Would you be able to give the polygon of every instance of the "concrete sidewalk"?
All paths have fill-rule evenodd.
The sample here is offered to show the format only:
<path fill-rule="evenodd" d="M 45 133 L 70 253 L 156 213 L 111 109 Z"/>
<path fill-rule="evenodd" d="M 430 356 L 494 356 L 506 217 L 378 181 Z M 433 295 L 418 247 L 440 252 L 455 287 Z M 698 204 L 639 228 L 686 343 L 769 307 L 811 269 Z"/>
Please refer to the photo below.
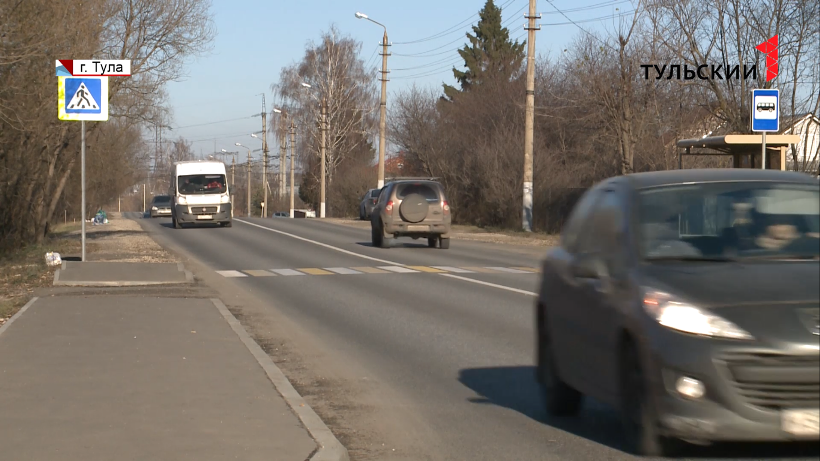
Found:
<path fill-rule="evenodd" d="M 130 262 L 93 262 L 63 261 L 61 268 L 55 271 L 53 286 L 136 286 L 193 283 L 193 276 L 191 272 L 184 269 L 182 263 L 152 263 Z"/>
<path fill-rule="evenodd" d="M 227 459 L 301 461 L 311 458 L 319 445 L 325 445 L 312 459 L 348 459 L 345 449 L 321 439 L 330 433 L 307 405 L 293 402 L 301 400 L 285 378 L 244 331 L 219 300 L 114 296 L 61 296 L 35 299 L 0 330 L 0 453 L 2 460 L 78 460 L 101 459 L 134 460 L 223 460 Z"/>

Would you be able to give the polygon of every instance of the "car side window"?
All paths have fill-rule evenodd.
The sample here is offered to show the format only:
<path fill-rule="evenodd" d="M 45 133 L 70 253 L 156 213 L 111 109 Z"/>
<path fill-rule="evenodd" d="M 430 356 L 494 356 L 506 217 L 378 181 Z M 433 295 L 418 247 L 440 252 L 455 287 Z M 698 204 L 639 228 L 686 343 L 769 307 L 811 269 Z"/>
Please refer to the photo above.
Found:
<path fill-rule="evenodd" d="M 562 232 L 562 244 L 568 252 L 574 253 L 578 252 L 578 245 L 581 236 L 585 230 L 589 230 L 588 222 L 592 212 L 600 196 L 600 190 L 592 190 L 584 194 L 574 208 Z"/>
<path fill-rule="evenodd" d="M 378 202 L 381 205 L 385 204 L 389 195 L 389 191 L 390 187 L 389 185 L 385 185 L 381 190 L 379 195 Z"/>
<path fill-rule="evenodd" d="M 597 253 L 602 257 L 610 275 L 616 278 L 621 278 L 625 274 L 627 263 L 628 252 L 626 211 L 622 199 L 615 190 L 607 190 L 603 194 L 591 217 L 589 231 L 581 244 L 583 252 Z"/>

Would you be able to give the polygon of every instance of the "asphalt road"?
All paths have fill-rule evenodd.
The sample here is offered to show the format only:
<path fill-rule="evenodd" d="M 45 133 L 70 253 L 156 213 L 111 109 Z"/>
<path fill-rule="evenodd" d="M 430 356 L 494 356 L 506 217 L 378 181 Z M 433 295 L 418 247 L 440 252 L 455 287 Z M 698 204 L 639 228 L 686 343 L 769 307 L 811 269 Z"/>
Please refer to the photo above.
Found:
<path fill-rule="evenodd" d="M 350 450 L 353 459 L 406 460 L 626 460 L 634 458 L 620 450 L 618 415 L 613 409 L 588 401 L 582 416 L 562 421 L 543 416 L 539 391 L 534 375 L 534 343 L 533 306 L 538 274 L 528 272 L 502 273 L 498 268 L 537 267 L 545 248 L 523 248 L 453 240 L 450 250 L 428 249 L 424 240 L 399 239 L 399 246 L 385 250 L 370 247 L 369 231 L 310 219 L 266 219 L 235 219 L 233 228 L 202 228 L 174 230 L 167 219 L 142 220 L 160 243 L 200 262 L 209 274 L 207 279 L 254 295 L 261 305 L 254 317 L 261 335 L 285 324 L 291 344 L 277 343 L 292 354 L 277 361 L 291 379 Z M 725 446 L 693 450 L 690 455 L 699 459 L 817 459 L 817 444 L 793 447 L 773 445 Z M 472 272 L 424 273 L 366 273 L 366 269 L 396 265 L 463 268 Z M 322 269 L 326 272 L 353 272 L 358 273 L 290 276 L 295 269 Z M 306 383 L 328 378 L 324 392 Z M 258 276 L 276 268 L 286 275 Z M 305 331 L 305 335 L 289 336 L 291 329 Z"/>

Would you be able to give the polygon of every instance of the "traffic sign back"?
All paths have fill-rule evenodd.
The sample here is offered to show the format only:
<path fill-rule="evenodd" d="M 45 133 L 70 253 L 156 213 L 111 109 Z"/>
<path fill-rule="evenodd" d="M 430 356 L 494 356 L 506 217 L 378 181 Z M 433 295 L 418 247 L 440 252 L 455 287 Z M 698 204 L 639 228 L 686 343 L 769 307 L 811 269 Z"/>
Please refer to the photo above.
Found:
<path fill-rule="evenodd" d="M 58 119 L 66 121 L 108 121 L 108 77 L 71 77 L 59 76 L 58 81 Z"/>

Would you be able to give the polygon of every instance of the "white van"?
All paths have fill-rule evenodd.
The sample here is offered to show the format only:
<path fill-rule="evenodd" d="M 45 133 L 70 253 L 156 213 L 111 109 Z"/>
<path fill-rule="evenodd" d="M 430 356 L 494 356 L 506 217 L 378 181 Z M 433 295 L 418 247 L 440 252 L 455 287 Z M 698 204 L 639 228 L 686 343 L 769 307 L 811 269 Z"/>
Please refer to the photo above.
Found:
<path fill-rule="evenodd" d="M 173 197 L 172 218 L 174 228 L 181 229 L 183 224 L 217 223 L 225 227 L 232 227 L 232 208 L 231 197 L 226 177 L 226 169 L 224 163 L 219 161 L 184 161 L 174 163 L 171 191 Z"/>

